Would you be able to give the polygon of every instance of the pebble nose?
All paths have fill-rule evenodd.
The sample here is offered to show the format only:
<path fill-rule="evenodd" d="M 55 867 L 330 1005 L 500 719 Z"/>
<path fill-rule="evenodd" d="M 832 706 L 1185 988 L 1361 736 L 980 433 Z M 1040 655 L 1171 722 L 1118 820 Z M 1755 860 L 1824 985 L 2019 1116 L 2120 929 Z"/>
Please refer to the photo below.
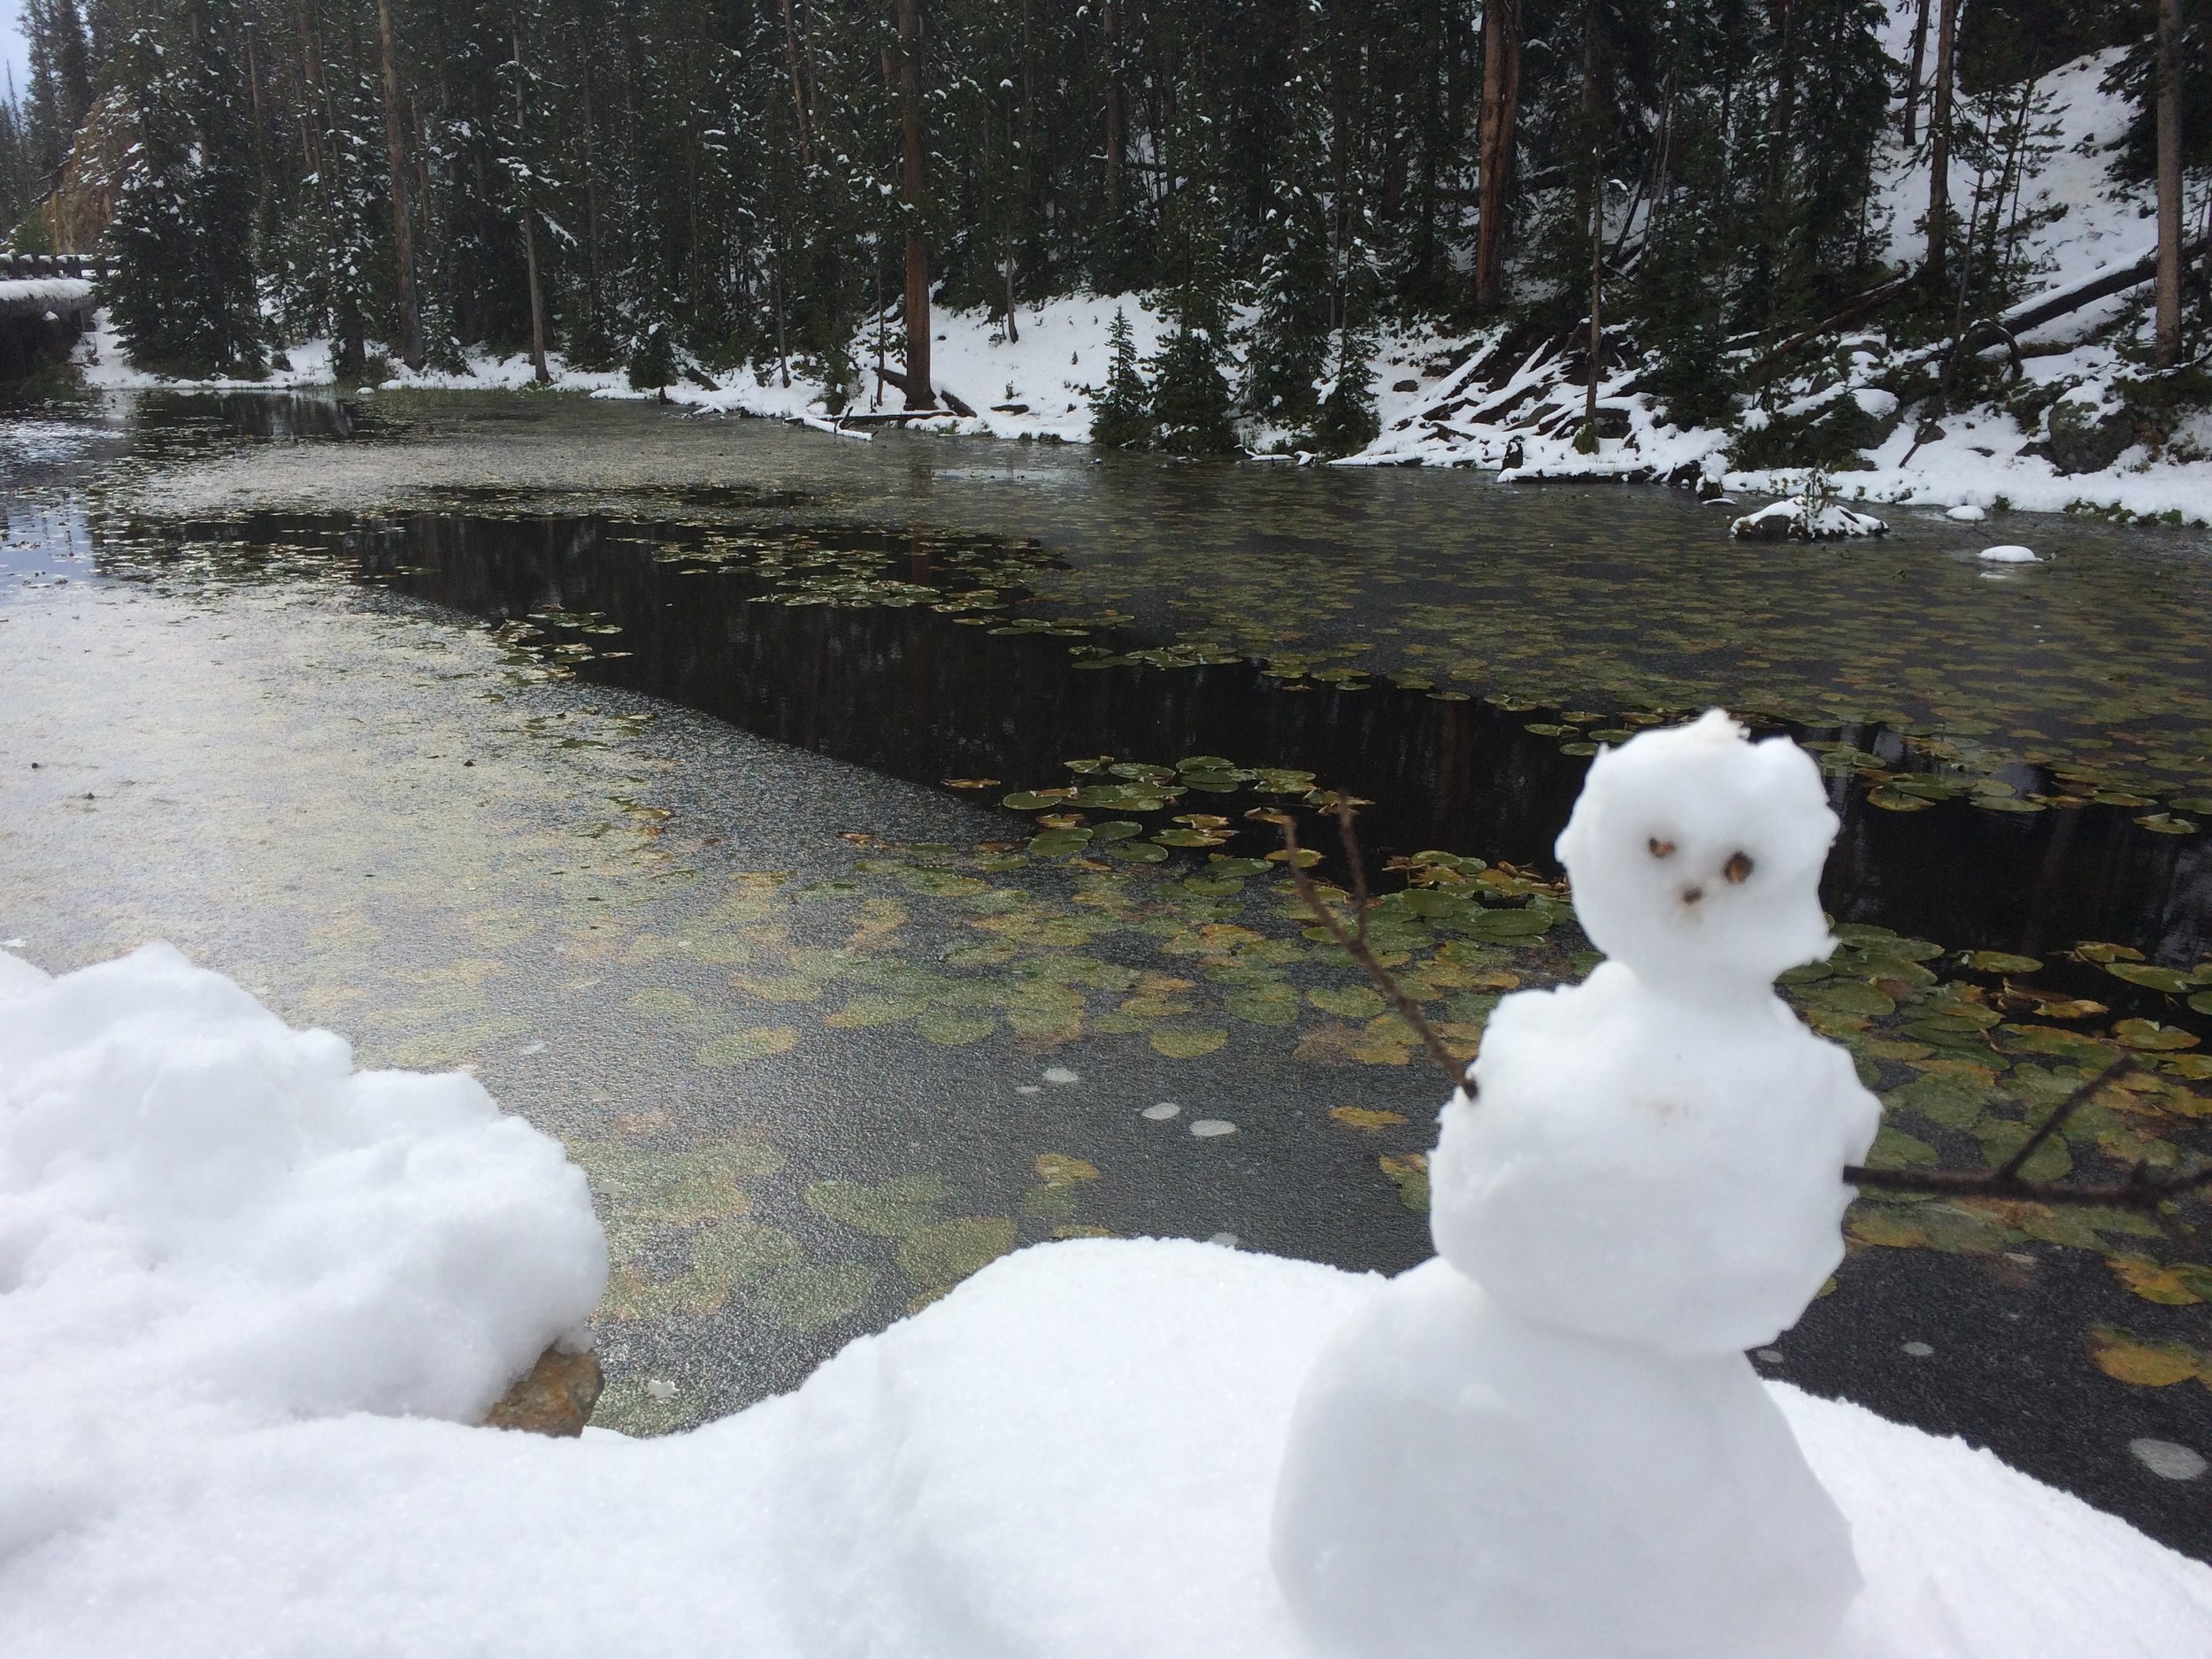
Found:
<path fill-rule="evenodd" d="M 1682 901 L 1686 905 L 1694 906 L 1700 902 L 1705 895 L 1701 887 L 1693 886 L 1683 888 L 1681 894 Z"/>

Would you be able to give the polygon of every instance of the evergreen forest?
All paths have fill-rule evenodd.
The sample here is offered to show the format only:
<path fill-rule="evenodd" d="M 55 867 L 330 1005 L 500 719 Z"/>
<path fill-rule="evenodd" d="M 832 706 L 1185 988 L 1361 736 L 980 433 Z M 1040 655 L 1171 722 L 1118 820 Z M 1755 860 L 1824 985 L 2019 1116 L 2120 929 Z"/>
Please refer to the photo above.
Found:
<path fill-rule="evenodd" d="M 843 401 L 864 391 L 855 340 L 890 329 L 892 379 L 927 401 L 927 330 L 908 352 L 902 322 L 931 305 L 987 309 L 1014 335 L 1024 301 L 1071 291 L 1158 294 L 1175 330 L 1151 369 L 1177 448 L 1223 448 L 1233 413 L 1358 439 L 1366 333 L 1399 318 L 1489 320 L 1641 353 L 1673 419 L 1714 419 L 1736 392 L 1742 342 L 1778 342 L 1902 273 L 1915 285 L 1894 325 L 1928 338 L 2001 305 L 2032 278 L 2020 182 L 2048 143 L 2033 78 L 2090 50 L 2125 45 L 2112 89 L 2140 111 L 2117 170 L 2152 171 L 2161 0 L 1918 0 L 1902 58 L 1880 0 L 27 0 L 33 73 L 0 134 L 0 190 L 19 251 L 72 247 L 96 226 L 118 326 L 142 363 L 252 375 L 286 339 L 330 337 L 342 376 L 377 353 L 434 366 L 476 349 L 549 351 L 652 385 L 742 362 L 808 374 Z M 2212 155 L 2212 64 L 2201 5 L 2163 0 L 2177 21 L 2186 160 Z M 1923 151 L 1937 182 L 1916 224 L 1899 227 L 1875 188 L 1884 145 Z M 1909 273 L 1884 256 L 1901 228 L 1925 247 Z"/>

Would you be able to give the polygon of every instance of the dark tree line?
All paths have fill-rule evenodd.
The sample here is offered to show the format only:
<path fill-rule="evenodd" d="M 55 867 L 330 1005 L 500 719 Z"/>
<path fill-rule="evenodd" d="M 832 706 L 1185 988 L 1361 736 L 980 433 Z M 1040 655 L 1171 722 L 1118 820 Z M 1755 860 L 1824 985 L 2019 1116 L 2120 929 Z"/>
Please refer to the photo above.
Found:
<path fill-rule="evenodd" d="M 1623 326 L 1659 363 L 1654 385 L 1686 416 L 1715 413 L 1730 396 L 1730 343 L 1801 327 L 1886 275 L 1874 181 L 1878 144 L 1900 125 L 1945 163 L 1924 232 L 1936 318 L 1955 302 L 1978 313 L 2022 282 L 2018 180 L 2041 140 L 2028 79 L 2101 43 L 2138 42 L 2129 89 L 2153 119 L 2159 11 L 2202 11 L 2204 0 L 1924 0 L 1909 65 L 1880 50 L 1881 0 L 27 0 L 34 77 L 0 134 L 0 191 L 35 240 L 42 200 L 80 174 L 88 126 L 127 134 L 113 169 L 114 308 L 138 356 L 158 364 L 253 373 L 277 338 L 328 334 L 355 373 L 376 342 L 411 363 L 452 363 L 469 347 L 550 350 L 650 383 L 745 362 L 864 396 L 880 328 L 890 380 L 913 404 L 930 403 L 927 306 L 986 306 L 1017 334 L 1019 302 L 1078 288 L 1163 294 L 1171 328 L 1150 373 L 1154 429 L 1179 448 L 1217 447 L 1238 413 L 1349 442 L 1372 418 L 1364 380 L 1369 331 L 1394 316 L 1512 317 L 1531 332 L 1611 344 Z M 1256 303 L 1239 372 L 1227 351 L 1233 311 Z M 2185 16 L 2180 57 L 2204 66 L 2202 19 Z"/>

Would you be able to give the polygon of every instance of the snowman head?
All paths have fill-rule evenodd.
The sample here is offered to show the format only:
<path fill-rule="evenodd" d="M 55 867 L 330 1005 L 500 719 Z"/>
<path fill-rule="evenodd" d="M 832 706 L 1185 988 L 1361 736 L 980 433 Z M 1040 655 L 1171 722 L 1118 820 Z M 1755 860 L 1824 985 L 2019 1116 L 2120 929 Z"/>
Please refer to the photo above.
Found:
<path fill-rule="evenodd" d="M 1751 743 L 1741 726 L 1717 709 L 1687 726 L 1648 731 L 1597 757 L 1555 851 L 1570 874 L 1576 912 L 1594 943 L 1655 991 L 1705 1000 L 1762 991 L 1786 968 L 1824 957 L 1833 947 L 1817 894 L 1818 877 L 1839 824 L 1826 803 L 1818 770 L 1807 754 L 1785 738 Z"/>

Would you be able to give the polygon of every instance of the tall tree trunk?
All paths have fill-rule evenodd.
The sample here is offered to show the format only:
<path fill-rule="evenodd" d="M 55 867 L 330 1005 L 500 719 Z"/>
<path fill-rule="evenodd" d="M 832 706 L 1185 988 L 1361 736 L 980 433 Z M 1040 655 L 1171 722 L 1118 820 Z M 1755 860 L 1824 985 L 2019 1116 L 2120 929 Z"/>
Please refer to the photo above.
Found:
<path fill-rule="evenodd" d="M 1123 180 L 1123 155 L 1125 139 L 1125 119 L 1119 69 L 1118 27 L 1116 0 L 1103 0 L 1102 25 L 1107 65 L 1105 180 L 1107 212 L 1110 222 L 1118 222 L 1122 209 Z"/>
<path fill-rule="evenodd" d="M 531 193 L 526 187 L 523 189 L 520 218 L 526 270 L 532 334 L 531 353 L 534 381 L 542 386 L 551 381 L 546 353 L 546 321 L 543 292 L 534 234 L 534 210 Z M 521 39 L 518 29 L 513 38 L 514 59 L 517 70 L 517 134 L 518 142 L 526 132 L 526 115 Z"/>
<path fill-rule="evenodd" d="M 1575 447 L 1593 455 L 1598 453 L 1597 406 L 1602 368 L 1602 287 L 1604 173 L 1602 143 L 1597 106 L 1598 11 L 1594 0 L 1587 6 L 1582 68 L 1581 110 L 1591 145 L 1590 210 L 1590 268 L 1588 355 L 1586 376 L 1586 420 Z"/>
<path fill-rule="evenodd" d="M 2172 367 L 2180 355 L 2180 296 L 2183 196 L 2182 192 L 2180 81 L 2181 23 L 2179 0 L 2160 0 L 2156 60 L 2157 265 L 2155 284 L 2155 353 L 2160 367 Z"/>
<path fill-rule="evenodd" d="M 795 0 L 782 0 L 781 9 L 784 29 L 787 70 L 792 89 L 800 157 L 803 165 L 811 165 L 811 142 L 810 122 L 801 63 L 799 42 L 795 16 Z"/>
<path fill-rule="evenodd" d="M 1918 0 L 1912 37 L 1910 61 L 1902 122 L 1904 144 L 1909 149 L 1916 142 L 1916 121 L 1924 62 L 1930 0 Z"/>
<path fill-rule="evenodd" d="M 902 197 L 906 211 L 904 314 L 907 332 L 905 400 L 908 409 L 933 408 L 936 403 L 931 369 L 931 326 L 927 250 L 920 225 L 925 202 L 925 160 L 920 97 L 918 0 L 896 0 L 896 26 L 902 50 L 899 67 L 903 154 Z"/>
<path fill-rule="evenodd" d="M 406 191 L 406 159 L 401 110 L 401 96 L 389 0 L 377 0 L 384 98 L 402 359 L 410 369 L 420 370 L 425 355 L 416 287 L 411 234 Z"/>
<path fill-rule="evenodd" d="M 1486 0 L 1483 16 L 1483 83 L 1479 117 L 1478 225 L 1474 300 L 1479 312 L 1493 311 L 1500 302 L 1508 196 L 1513 165 L 1521 60 L 1521 0 Z"/>
<path fill-rule="evenodd" d="M 1949 212 L 1948 188 L 1949 143 L 1953 103 L 1954 53 L 1959 0 L 1939 0 L 1937 55 L 1930 113 L 1931 169 L 1930 202 L 1927 220 L 1927 244 L 1924 273 L 1932 292 L 1939 292 L 1944 285 Z"/>

